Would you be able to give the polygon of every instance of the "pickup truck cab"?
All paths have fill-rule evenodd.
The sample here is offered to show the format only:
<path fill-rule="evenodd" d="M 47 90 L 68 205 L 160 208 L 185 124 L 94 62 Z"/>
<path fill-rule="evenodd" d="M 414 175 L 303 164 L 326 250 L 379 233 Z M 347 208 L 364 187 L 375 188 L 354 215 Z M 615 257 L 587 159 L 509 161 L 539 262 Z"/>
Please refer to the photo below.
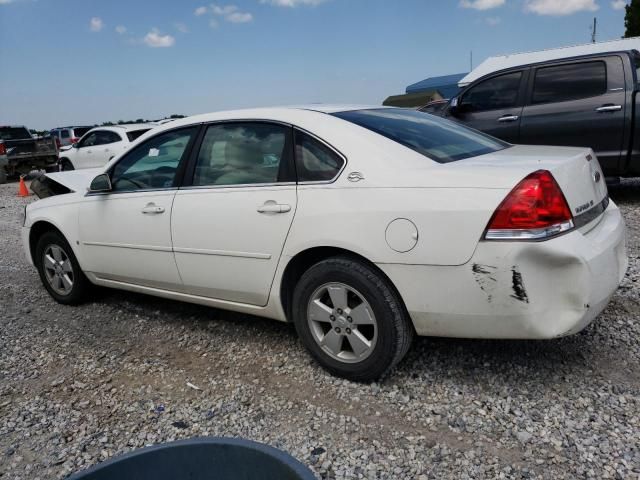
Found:
<path fill-rule="evenodd" d="M 5 183 L 7 176 L 26 174 L 33 170 L 44 170 L 48 172 L 58 171 L 58 149 L 54 138 L 34 138 L 25 126 L 0 126 L 0 183 Z"/>
<path fill-rule="evenodd" d="M 589 147 L 593 149 L 606 177 L 629 177 L 640 176 L 640 123 L 636 119 L 640 114 L 638 106 L 638 76 L 637 69 L 640 64 L 640 53 L 635 50 L 587 55 L 519 66 L 491 73 L 471 83 L 439 114 L 514 144 L 572 146 Z"/>

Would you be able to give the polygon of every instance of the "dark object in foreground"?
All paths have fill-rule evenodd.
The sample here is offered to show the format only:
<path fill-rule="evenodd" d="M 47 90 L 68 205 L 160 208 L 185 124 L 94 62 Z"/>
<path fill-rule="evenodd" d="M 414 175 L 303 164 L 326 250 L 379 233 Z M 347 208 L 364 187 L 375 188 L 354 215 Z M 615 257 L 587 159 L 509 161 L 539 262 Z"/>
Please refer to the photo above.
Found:
<path fill-rule="evenodd" d="M 202 438 L 181 441 L 149 447 L 112 459 L 71 477 L 70 480 L 208 480 L 314 480 L 314 475 L 306 467 L 289 455 L 274 448 L 258 443 L 240 439 L 218 438 Z"/>

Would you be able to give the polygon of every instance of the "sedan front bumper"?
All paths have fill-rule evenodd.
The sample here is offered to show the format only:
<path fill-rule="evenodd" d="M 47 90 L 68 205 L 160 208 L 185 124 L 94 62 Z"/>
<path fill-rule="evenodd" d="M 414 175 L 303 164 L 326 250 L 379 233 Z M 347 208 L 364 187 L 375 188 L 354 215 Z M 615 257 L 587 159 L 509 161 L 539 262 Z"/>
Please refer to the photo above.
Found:
<path fill-rule="evenodd" d="M 579 332 L 602 312 L 624 277 L 627 267 L 624 220 L 617 206 L 612 201 L 595 226 L 575 231 L 544 242 L 480 242 L 470 262 L 460 266 L 431 266 L 384 264 L 379 265 L 399 290 L 419 335 L 471 338 L 547 339 Z"/>

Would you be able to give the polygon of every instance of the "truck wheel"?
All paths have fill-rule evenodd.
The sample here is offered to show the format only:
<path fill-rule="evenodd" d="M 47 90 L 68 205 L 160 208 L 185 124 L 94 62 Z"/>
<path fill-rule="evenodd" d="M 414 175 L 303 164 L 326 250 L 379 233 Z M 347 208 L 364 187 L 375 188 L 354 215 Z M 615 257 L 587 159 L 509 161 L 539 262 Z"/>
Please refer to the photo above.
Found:
<path fill-rule="evenodd" d="M 60 171 L 69 171 L 74 170 L 73 164 L 67 159 L 62 159 L 60 162 Z"/>
<path fill-rule="evenodd" d="M 369 265 L 347 257 L 335 257 L 319 262 L 304 273 L 295 288 L 293 299 L 293 309 L 294 323 L 299 336 L 310 353 L 325 369 L 334 374 L 355 381 L 372 381 L 381 378 L 405 356 L 414 338 L 414 329 L 401 301 L 388 281 Z"/>
<path fill-rule="evenodd" d="M 63 236 L 55 231 L 48 231 L 41 236 L 35 248 L 34 261 L 44 286 L 49 293 L 57 302 L 67 305 L 75 305 L 83 302 L 86 298 L 89 289 L 90 283 L 82 271 L 70 246 Z"/>
<path fill-rule="evenodd" d="M 0 167 L 0 184 L 4 184 L 7 183 L 7 174 L 5 169 L 3 168 L 5 167 Z"/>
<path fill-rule="evenodd" d="M 60 171 L 60 167 L 59 165 L 55 165 L 53 166 L 49 166 L 45 168 L 45 172 L 48 173 L 53 173 L 58 172 Z"/>

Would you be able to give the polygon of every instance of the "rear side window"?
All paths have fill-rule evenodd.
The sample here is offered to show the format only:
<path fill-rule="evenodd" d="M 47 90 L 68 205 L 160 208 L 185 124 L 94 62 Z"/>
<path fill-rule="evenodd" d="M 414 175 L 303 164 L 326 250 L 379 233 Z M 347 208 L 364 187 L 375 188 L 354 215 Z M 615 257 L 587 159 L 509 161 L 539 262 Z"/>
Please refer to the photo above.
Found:
<path fill-rule="evenodd" d="M 70 138 L 70 134 L 69 130 L 63 129 L 65 130 L 61 130 L 61 138 L 66 139 Z"/>
<path fill-rule="evenodd" d="M 513 72 L 488 79 L 469 89 L 463 96 L 460 105 L 468 112 L 476 112 L 493 110 L 511 108 L 517 104 L 522 76 L 522 72 Z"/>
<path fill-rule="evenodd" d="M 344 161 L 339 155 L 323 144 L 304 132 L 296 131 L 295 135 L 296 141 L 296 168 L 299 182 L 329 181 L 335 178 L 339 173 L 344 165 Z"/>
<path fill-rule="evenodd" d="M 606 64 L 601 61 L 596 61 L 540 68 L 536 72 L 532 100 L 534 104 L 566 101 L 602 95 L 607 91 L 607 83 Z"/>
<path fill-rule="evenodd" d="M 495 152 L 507 148 L 509 144 L 456 123 L 421 112 L 401 109 L 389 108 L 340 112 L 333 115 L 377 133 L 409 148 L 439 163 L 446 163 Z"/>
<path fill-rule="evenodd" d="M 119 134 L 109 131 L 100 131 L 99 134 L 99 144 L 108 144 L 113 143 L 120 142 L 122 139 Z"/>

